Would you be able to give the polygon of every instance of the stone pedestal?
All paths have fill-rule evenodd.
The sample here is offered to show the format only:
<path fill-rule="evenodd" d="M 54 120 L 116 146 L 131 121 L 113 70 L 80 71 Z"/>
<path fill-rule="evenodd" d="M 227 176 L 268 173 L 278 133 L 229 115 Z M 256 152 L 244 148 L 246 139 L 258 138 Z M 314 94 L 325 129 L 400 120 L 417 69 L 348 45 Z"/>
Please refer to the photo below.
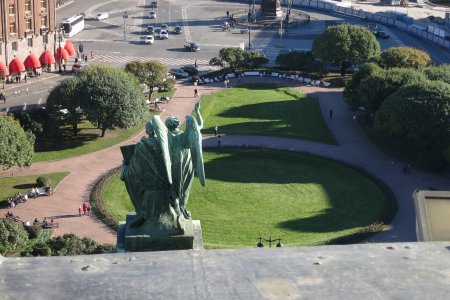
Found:
<path fill-rule="evenodd" d="M 144 224 L 135 229 L 129 225 L 136 219 L 136 213 L 127 213 L 126 222 L 119 222 L 119 228 L 117 238 L 117 251 L 151 251 L 174 250 L 192 249 L 197 248 L 203 248 L 200 223 L 198 220 L 194 222 L 189 219 L 182 219 L 181 224 L 184 229 L 184 234 L 180 234 L 179 230 L 171 224 L 166 222 L 168 220 L 146 220 Z"/>

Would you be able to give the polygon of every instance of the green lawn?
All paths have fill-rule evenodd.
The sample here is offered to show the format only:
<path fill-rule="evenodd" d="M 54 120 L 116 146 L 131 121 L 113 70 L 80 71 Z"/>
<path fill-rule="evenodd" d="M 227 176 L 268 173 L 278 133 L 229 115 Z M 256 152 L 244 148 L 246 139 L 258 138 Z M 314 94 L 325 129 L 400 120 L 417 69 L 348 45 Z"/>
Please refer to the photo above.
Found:
<path fill-rule="evenodd" d="M 212 134 L 216 125 L 218 125 L 220 133 L 224 134 L 280 136 L 310 140 L 332 144 L 337 143 L 329 131 L 323 119 L 318 102 L 315 98 L 308 97 L 299 91 L 273 84 L 252 83 L 243 85 L 202 97 L 202 105 L 201 110 L 205 123 L 203 133 Z"/>
<path fill-rule="evenodd" d="M 196 180 L 193 186 L 188 207 L 191 211 L 193 218 L 201 221 L 205 245 L 210 248 L 224 248 L 255 247 L 258 236 L 278 238 L 282 238 L 285 245 L 290 246 L 323 244 L 337 238 L 347 237 L 358 232 L 375 221 L 380 219 L 385 205 L 385 196 L 379 186 L 358 171 L 341 164 L 312 156 L 290 152 L 255 149 L 228 149 L 224 149 L 204 152 L 207 186 L 202 188 Z M 104 203 L 118 220 L 125 220 L 125 212 L 134 210 L 123 185 L 116 175 L 105 190 Z"/>
<path fill-rule="evenodd" d="M 28 176 L 22 176 L 6 177 L 0 178 L 0 207 L 6 203 L 6 199 L 18 193 L 19 192 L 23 194 L 27 193 L 30 189 L 36 186 L 36 179 L 40 176 L 44 176 L 49 177 L 51 181 L 51 186 L 53 190 L 58 184 L 61 180 L 69 174 L 69 172 L 60 172 L 58 173 L 43 174 Z"/>
<path fill-rule="evenodd" d="M 96 128 L 89 121 L 82 121 L 79 125 L 80 131 L 76 137 L 74 136 L 70 127 L 65 127 L 61 129 L 61 134 L 55 138 L 51 138 L 40 141 L 36 146 L 35 154 L 33 162 L 35 162 L 62 159 L 81 155 L 93 152 L 110 147 L 119 143 L 127 140 L 139 133 L 145 127 L 145 123 L 137 125 L 128 129 L 118 129 L 114 131 L 107 130 L 105 137 L 101 138 L 101 130 Z"/>

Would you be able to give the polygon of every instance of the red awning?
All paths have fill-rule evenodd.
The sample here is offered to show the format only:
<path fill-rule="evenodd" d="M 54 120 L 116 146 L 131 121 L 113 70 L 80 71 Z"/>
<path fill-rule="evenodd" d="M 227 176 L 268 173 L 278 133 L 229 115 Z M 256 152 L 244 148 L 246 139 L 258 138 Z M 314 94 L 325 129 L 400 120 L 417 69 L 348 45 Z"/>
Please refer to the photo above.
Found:
<path fill-rule="evenodd" d="M 56 52 L 55 58 L 59 61 L 61 57 L 64 61 L 65 60 L 69 59 L 69 55 L 66 49 L 59 47 Z"/>
<path fill-rule="evenodd" d="M 35 55 L 30 53 L 30 55 L 25 59 L 24 64 L 26 68 L 41 68 L 41 65 L 38 59 Z"/>
<path fill-rule="evenodd" d="M 39 59 L 41 64 L 43 65 L 47 65 L 54 64 L 55 62 L 55 58 L 51 52 L 47 50 L 45 50 L 41 55 Z"/>
<path fill-rule="evenodd" d="M 65 41 L 64 49 L 66 49 L 69 55 L 72 56 L 76 55 L 76 52 L 72 43 L 68 40 Z"/>
<path fill-rule="evenodd" d="M 25 67 L 23 63 L 17 58 L 15 58 L 10 62 L 9 67 L 10 72 L 14 72 L 16 73 L 23 72 L 25 71 Z"/>
<path fill-rule="evenodd" d="M 3 76 L 6 77 L 10 75 L 9 69 L 8 68 L 4 63 L 0 62 L 0 74 L 1 76 L 1 71 L 3 71 Z"/>

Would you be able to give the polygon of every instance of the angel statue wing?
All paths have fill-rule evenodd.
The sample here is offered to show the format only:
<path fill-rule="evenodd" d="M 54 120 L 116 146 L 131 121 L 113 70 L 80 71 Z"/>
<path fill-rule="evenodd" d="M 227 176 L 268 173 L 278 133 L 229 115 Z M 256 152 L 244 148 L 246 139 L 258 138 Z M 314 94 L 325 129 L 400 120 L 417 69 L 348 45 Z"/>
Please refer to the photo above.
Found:
<path fill-rule="evenodd" d="M 163 123 L 158 115 L 155 115 L 152 120 L 155 132 L 157 136 L 157 140 L 161 148 L 165 167 L 169 184 L 172 184 L 172 166 L 170 154 L 169 150 L 168 131 L 168 130 L 164 123 Z"/>
<path fill-rule="evenodd" d="M 188 146 L 191 152 L 192 162 L 195 174 L 199 179 L 202 186 L 205 186 L 205 176 L 203 160 L 202 149 L 202 138 L 200 130 L 201 128 L 194 118 L 191 116 L 186 116 L 186 131 L 183 133 L 187 135 Z M 202 118 L 198 112 L 198 115 L 200 119 Z M 203 123 L 200 121 L 200 126 Z"/>

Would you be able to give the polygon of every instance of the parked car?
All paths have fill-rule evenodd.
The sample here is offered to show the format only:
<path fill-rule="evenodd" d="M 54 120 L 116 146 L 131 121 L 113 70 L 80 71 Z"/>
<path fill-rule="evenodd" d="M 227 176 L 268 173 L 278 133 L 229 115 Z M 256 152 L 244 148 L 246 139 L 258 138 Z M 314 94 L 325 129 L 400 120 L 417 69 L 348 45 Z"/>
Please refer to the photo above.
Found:
<path fill-rule="evenodd" d="M 157 17 L 157 15 L 155 11 L 150 11 L 149 14 L 149 18 L 152 19 L 156 19 Z"/>
<path fill-rule="evenodd" d="M 168 31 L 168 29 L 169 29 L 167 24 L 162 24 L 161 26 L 161 30 L 165 30 Z"/>
<path fill-rule="evenodd" d="M 199 71 L 197 67 L 194 66 L 196 65 L 186 65 L 188 66 L 184 66 L 180 68 L 182 69 L 190 75 L 192 76 L 193 75 L 197 75 Z"/>
<path fill-rule="evenodd" d="M 109 14 L 107 13 L 99 13 L 101 14 L 97 14 L 95 17 L 96 19 L 100 21 L 101 20 L 107 19 L 109 18 Z"/>
<path fill-rule="evenodd" d="M 379 38 L 385 39 L 389 39 L 390 37 L 390 36 L 387 32 L 383 31 L 378 31 L 374 32 L 375 36 Z"/>
<path fill-rule="evenodd" d="M 160 33 L 160 39 L 167 39 L 169 38 L 169 34 L 167 30 L 161 30 Z"/>
<path fill-rule="evenodd" d="M 72 72 L 76 74 L 80 73 L 85 70 L 88 66 L 88 64 L 84 63 L 75 63 L 72 67 Z"/>
<path fill-rule="evenodd" d="M 148 26 L 146 32 L 147 34 L 151 34 L 150 35 L 155 33 L 155 28 L 152 26 Z"/>
<path fill-rule="evenodd" d="M 154 37 L 151 35 L 147 35 L 145 39 L 145 43 L 148 44 L 153 44 L 154 42 Z"/>
<path fill-rule="evenodd" d="M 181 34 L 182 32 L 182 27 L 180 26 L 175 26 L 174 31 L 175 34 Z"/>
<path fill-rule="evenodd" d="M 171 68 L 169 72 L 177 78 L 184 78 L 189 77 L 189 74 L 180 68 Z"/>
<path fill-rule="evenodd" d="M 191 42 L 189 42 L 184 45 L 185 50 L 191 52 L 195 52 L 200 50 L 200 48 L 197 43 Z"/>
<path fill-rule="evenodd" d="M 153 8 L 157 8 L 158 7 L 158 3 L 156 1 L 152 1 L 154 2 L 151 2 L 150 7 Z"/>

